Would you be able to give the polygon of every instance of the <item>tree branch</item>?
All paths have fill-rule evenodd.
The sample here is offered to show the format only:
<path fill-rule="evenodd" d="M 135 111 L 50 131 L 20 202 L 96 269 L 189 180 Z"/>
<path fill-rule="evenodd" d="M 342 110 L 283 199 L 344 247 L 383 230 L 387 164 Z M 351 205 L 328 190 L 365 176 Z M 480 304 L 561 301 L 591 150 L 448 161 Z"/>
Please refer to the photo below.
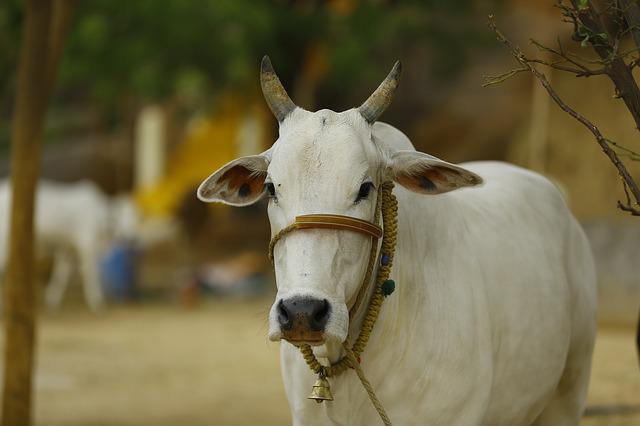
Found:
<path fill-rule="evenodd" d="M 640 91 L 629 68 L 622 57 L 616 54 L 619 38 L 613 38 L 604 25 L 597 10 L 594 6 L 592 1 L 570 0 L 572 8 L 566 6 L 558 5 L 574 24 L 574 36 L 586 35 L 583 41 L 589 43 L 597 54 L 607 65 L 607 74 L 614 83 L 618 91 L 619 96 L 623 99 L 636 124 L 636 128 L 640 130 Z"/>
<path fill-rule="evenodd" d="M 504 44 L 522 67 L 528 70 L 542 85 L 554 101 L 560 108 L 578 121 L 592 133 L 602 150 L 616 168 L 620 176 L 624 183 L 625 192 L 627 196 L 626 204 L 618 201 L 618 205 L 621 209 L 630 213 L 635 216 L 640 216 L 640 189 L 627 170 L 615 151 L 609 146 L 610 141 L 603 136 L 600 131 L 594 124 L 581 114 L 570 107 L 560 98 L 551 85 L 544 74 L 537 70 L 533 64 L 533 61 L 526 57 L 522 51 L 508 40 L 498 28 L 492 15 L 490 15 L 488 25 L 491 30 L 496 34 L 498 40 Z M 497 83 L 500 81 L 491 81 L 489 76 L 485 85 Z M 628 191 L 630 191 L 635 201 L 632 201 Z M 516 74 L 504 73 L 510 77 Z"/>
<path fill-rule="evenodd" d="M 621 11 L 630 30 L 634 41 L 637 48 L 640 48 L 640 7 L 637 1 L 629 0 L 618 0 L 620 5 Z"/>

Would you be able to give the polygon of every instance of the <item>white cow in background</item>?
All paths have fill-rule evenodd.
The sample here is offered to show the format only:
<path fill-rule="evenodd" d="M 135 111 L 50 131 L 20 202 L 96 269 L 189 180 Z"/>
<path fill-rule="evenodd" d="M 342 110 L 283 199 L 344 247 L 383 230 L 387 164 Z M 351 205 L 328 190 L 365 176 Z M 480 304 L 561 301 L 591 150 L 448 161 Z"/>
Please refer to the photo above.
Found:
<path fill-rule="evenodd" d="M 360 364 L 395 425 L 578 426 L 586 399 L 595 334 L 596 288 L 594 265 L 587 239 L 556 187 L 543 176 L 499 162 L 480 162 L 455 165 L 416 151 L 407 137 L 394 127 L 375 121 L 389 104 L 399 80 L 399 63 L 363 106 L 338 113 L 326 109 L 311 113 L 293 104 L 265 56 L 261 77 L 264 95 L 279 124 L 279 138 L 267 152 L 231 161 L 204 181 L 198 191 L 199 199 L 243 206 L 269 196 L 268 213 L 274 235 L 292 223 L 298 215 L 333 214 L 373 221 L 377 195 L 383 181 L 394 180 L 399 204 L 397 245 L 391 277 L 397 282 L 397 290 L 385 300 Z M 307 229 L 289 233 L 275 245 L 274 260 L 278 291 L 270 315 L 269 339 L 281 342 L 281 369 L 294 425 L 375 425 L 381 422 L 353 370 L 329 379 L 335 400 L 319 404 L 307 398 L 315 378 L 296 346 L 307 342 L 326 365 L 343 357 L 342 343 L 359 330 L 362 314 L 350 320 L 348 311 L 364 276 L 372 243 L 369 236 L 337 229 Z"/>
<path fill-rule="evenodd" d="M 105 195 L 93 182 L 87 181 L 76 183 L 55 183 L 41 180 L 37 188 L 35 220 L 35 235 L 40 247 L 44 246 L 53 248 L 53 267 L 45 295 L 47 306 L 55 308 L 59 307 L 73 272 L 74 264 L 78 265 L 84 289 L 85 299 L 91 309 L 98 310 L 103 306 L 104 300 L 99 271 L 100 261 L 113 242 L 118 239 L 134 238 L 138 222 L 137 214 L 133 203 L 126 197 L 111 199 Z M 3 180 L 0 184 L 0 275 L 6 270 L 10 207 L 10 184 Z"/>

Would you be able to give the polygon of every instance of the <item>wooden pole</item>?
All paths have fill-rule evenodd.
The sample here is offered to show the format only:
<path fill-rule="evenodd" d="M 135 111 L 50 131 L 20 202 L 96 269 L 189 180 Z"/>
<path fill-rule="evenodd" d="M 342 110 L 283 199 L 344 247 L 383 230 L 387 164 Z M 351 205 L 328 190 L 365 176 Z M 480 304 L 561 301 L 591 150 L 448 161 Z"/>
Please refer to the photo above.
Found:
<path fill-rule="evenodd" d="M 18 74 L 18 82 L 11 136 L 11 178 L 12 196 L 8 263 L 4 287 L 5 352 L 4 385 L 2 404 L 2 426 L 16 426 L 32 424 L 32 389 L 36 328 L 36 298 L 34 268 L 34 237 L 33 226 L 35 195 L 40 163 L 42 134 L 46 109 L 52 89 L 65 35 L 70 19 L 71 2 L 64 0 L 25 0 L 25 19 Z"/>

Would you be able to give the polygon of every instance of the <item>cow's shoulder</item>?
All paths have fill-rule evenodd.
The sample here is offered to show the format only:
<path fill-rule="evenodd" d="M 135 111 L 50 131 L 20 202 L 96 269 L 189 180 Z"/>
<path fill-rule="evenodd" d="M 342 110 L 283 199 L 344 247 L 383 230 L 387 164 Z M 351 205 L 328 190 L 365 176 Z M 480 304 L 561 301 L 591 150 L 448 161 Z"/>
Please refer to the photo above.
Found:
<path fill-rule="evenodd" d="M 508 163 L 494 161 L 461 163 L 459 165 L 481 176 L 484 181 L 483 185 L 473 188 L 456 191 L 452 194 L 462 203 L 473 206 L 476 214 L 502 220 L 515 226 L 520 226 L 525 222 L 531 223 L 533 221 L 544 222 L 555 227 L 565 226 L 568 219 L 572 216 L 569 207 L 560 190 L 552 181 L 538 173 Z"/>

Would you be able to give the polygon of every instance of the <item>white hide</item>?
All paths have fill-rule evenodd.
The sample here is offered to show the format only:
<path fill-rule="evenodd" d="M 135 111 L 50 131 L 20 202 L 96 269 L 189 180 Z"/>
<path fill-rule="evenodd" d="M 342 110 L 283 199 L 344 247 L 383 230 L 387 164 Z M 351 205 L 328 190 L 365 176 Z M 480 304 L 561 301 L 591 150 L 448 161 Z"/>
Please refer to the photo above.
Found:
<path fill-rule="evenodd" d="M 413 192 L 397 183 L 394 192 L 399 202 L 397 247 L 391 276 L 396 282 L 396 291 L 386 299 L 360 364 L 395 425 L 505 425 L 578 425 L 587 392 L 595 330 L 596 288 L 593 260 L 586 238 L 554 185 L 540 175 L 505 163 L 481 162 L 453 165 L 414 151 L 405 135 L 385 123 L 367 124 L 354 109 L 341 113 L 324 110 L 312 113 L 297 108 L 281 124 L 279 138 L 268 152 L 250 161 L 268 164 L 268 170 L 252 170 L 274 184 L 277 197 L 268 204 L 273 234 L 290 223 L 300 214 L 335 213 L 372 220 L 377 190 L 366 200 L 353 204 L 360 184 L 370 179 L 377 186 L 390 177 L 412 188 Z M 343 231 L 318 229 L 290 233 L 275 246 L 275 266 L 278 290 L 275 302 L 291 296 L 313 296 L 329 300 L 332 314 L 325 332 L 326 344 L 315 348 L 317 354 L 336 360 L 341 354 L 339 344 L 354 325 L 349 324 L 346 303 L 355 294 L 363 276 L 370 244 L 365 236 Z M 382 423 L 353 370 L 330 380 L 335 401 L 319 404 L 307 399 L 315 378 L 296 347 L 281 341 L 281 369 L 294 425 L 372 425 Z M 424 164 L 418 169 L 453 171 L 445 186 L 426 194 L 399 178 L 414 162 Z M 198 196 L 207 201 L 228 201 L 215 193 L 227 189 L 217 172 L 201 185 Z M 280 338 L 279 326 L 272 308 L 269 336 L 273 341 Z M 453 191 L 453 186 L 473 186 Z"/>
<path fill-rule="evenodd" d="M 85 298 L 89 306 L 94 310 L 99 310 L 105 303 L 98 269 L 100 261 L 114 239 L 130 239 L 134 237 L 137 224 L 137 214 L 131 200 L 121 197 L 111 201 L 94 183 L 87 181 L 69 184 L 40 181 L 37 188 L 35 220 L 35 233 L 40 246 L 44 244 L 53 249 L 53 267 L 45 295 L 46 304 L 53 308 L 59 307 L 72 275 L 75 264 L 78 266 L 84 288 Z M 0 273 L 4 272 L 7 259 L 8 230 L 10 211 L 10 184 L 4 180 L 0 185 Z"/>

